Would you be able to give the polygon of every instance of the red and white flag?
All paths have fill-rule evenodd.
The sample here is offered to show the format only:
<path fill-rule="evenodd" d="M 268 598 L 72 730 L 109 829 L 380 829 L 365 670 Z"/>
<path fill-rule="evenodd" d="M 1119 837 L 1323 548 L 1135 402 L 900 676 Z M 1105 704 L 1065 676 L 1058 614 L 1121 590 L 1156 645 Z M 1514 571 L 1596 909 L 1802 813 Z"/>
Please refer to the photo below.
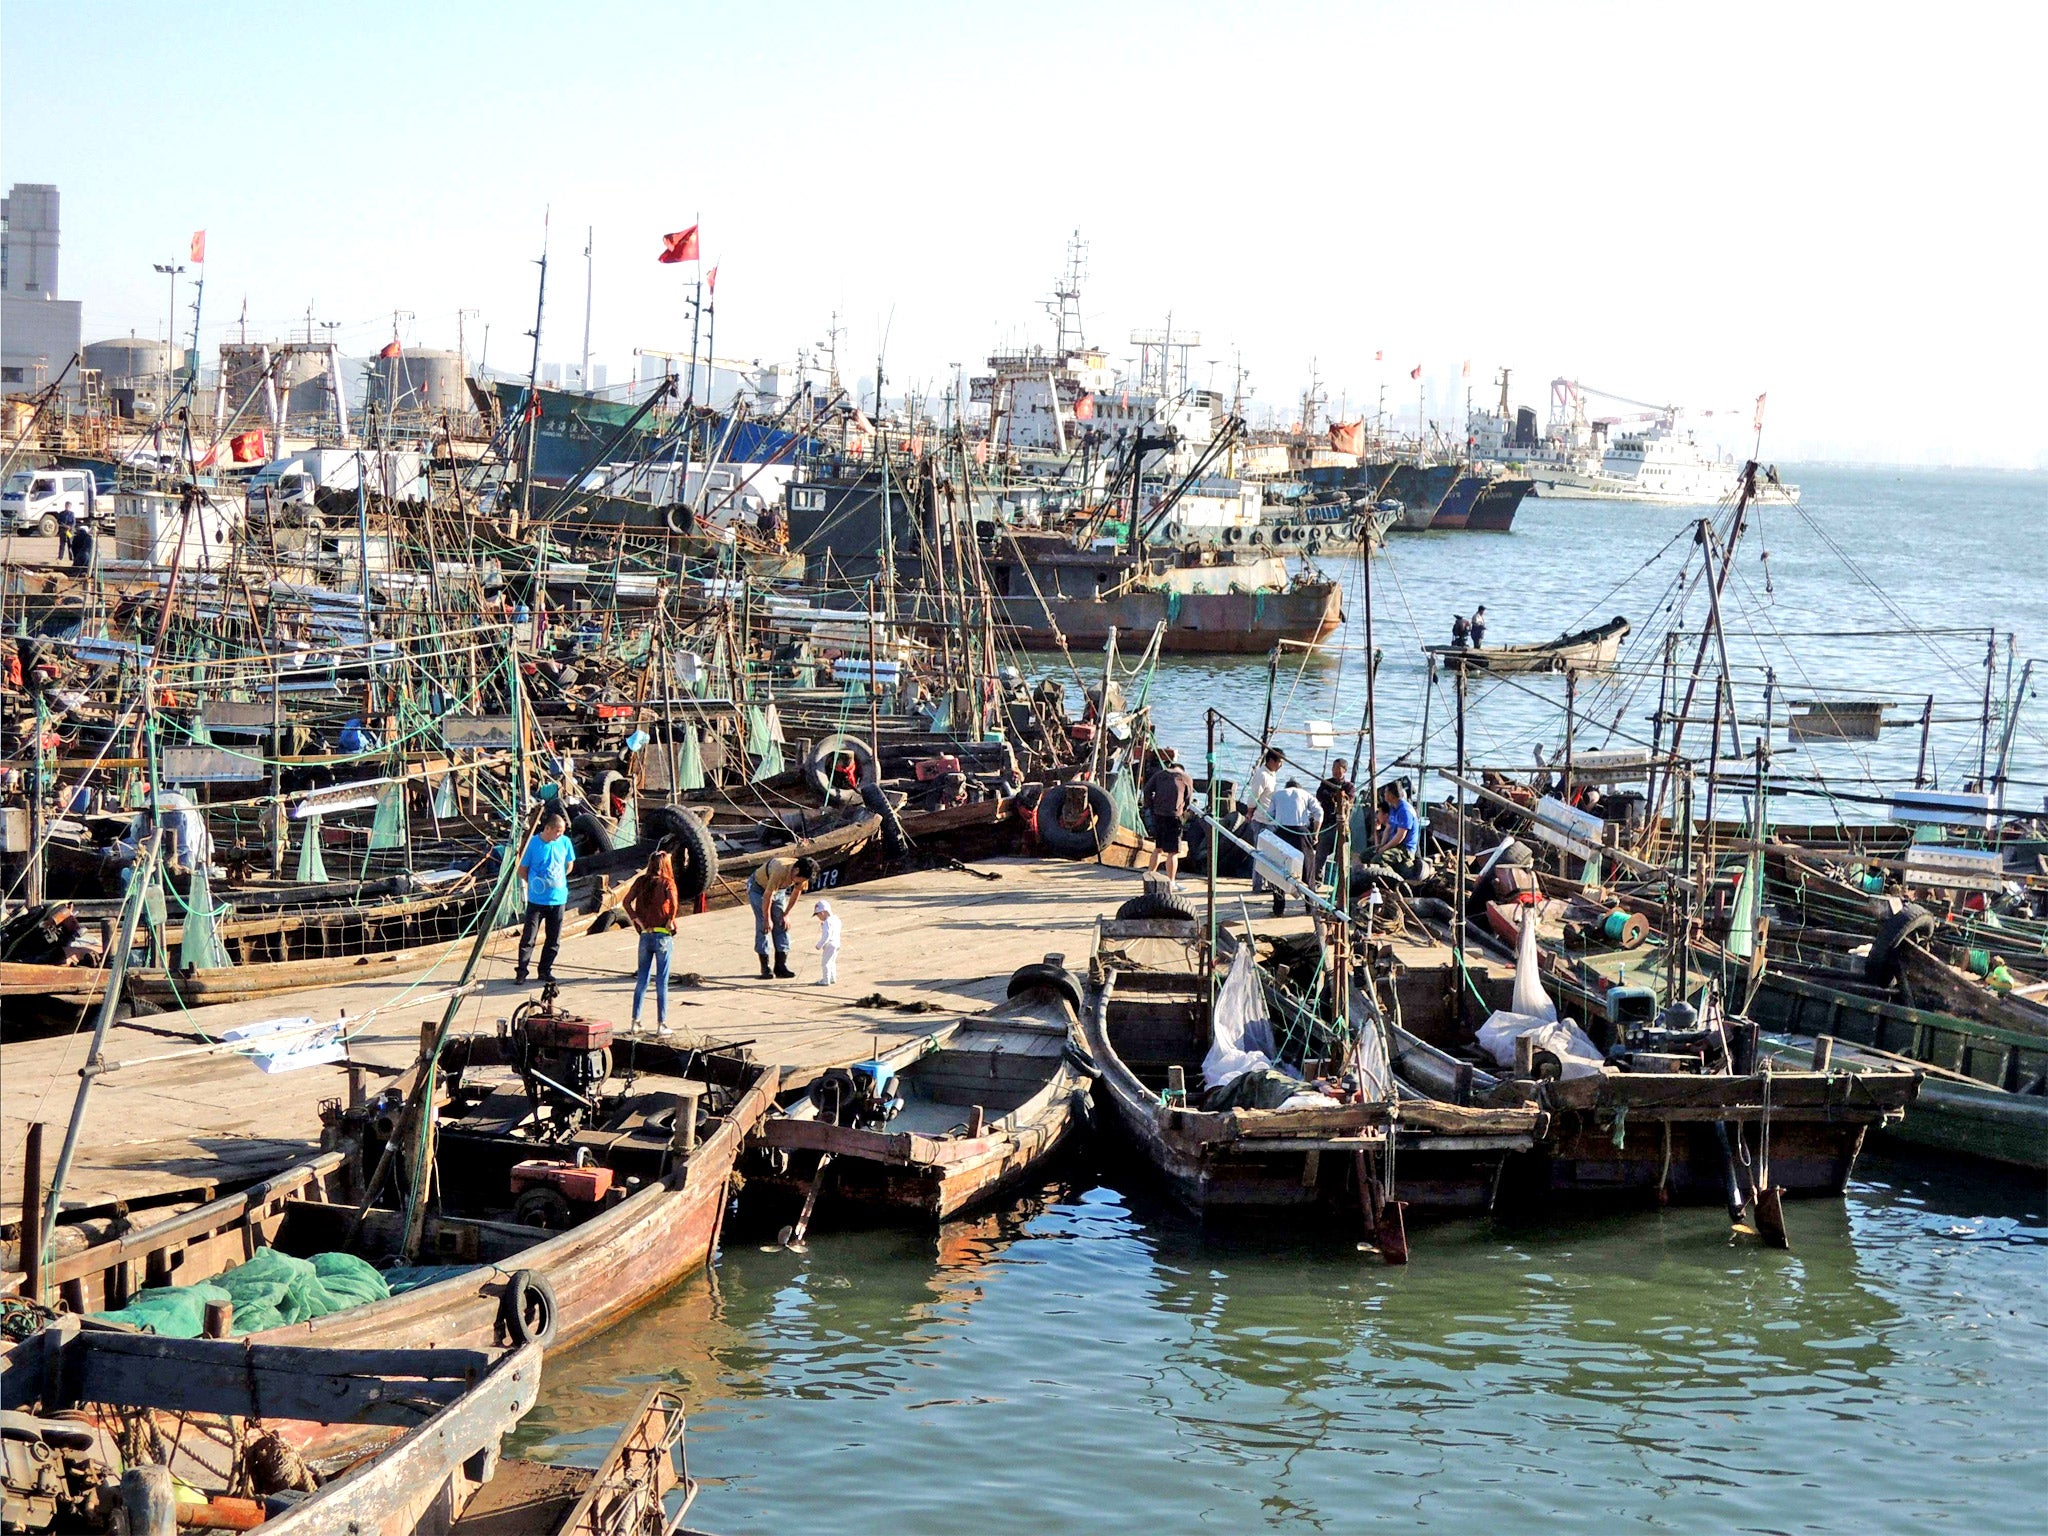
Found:
<path fill-rule="evenodd" d="M 1753 430 L 1760 433 L 1762 429 L 1765 409 L 1766 394 L 1760 393 L 1756 398 L 1753 422 Z"/>
<path fill-rule="evenodd" d="M 694 224 L 683 230 L 662 235 L 663 248 L 657 258 L 660 264 L 674 264 L 700 260 L 699 226 Z"/>
<path fill-rule="evenodd" d="M 205 259 L 206 233 L 203 229 L 193 233 L 190 240 L 189 253 L 189 260 L 195 264 L 203 264 Z"/>

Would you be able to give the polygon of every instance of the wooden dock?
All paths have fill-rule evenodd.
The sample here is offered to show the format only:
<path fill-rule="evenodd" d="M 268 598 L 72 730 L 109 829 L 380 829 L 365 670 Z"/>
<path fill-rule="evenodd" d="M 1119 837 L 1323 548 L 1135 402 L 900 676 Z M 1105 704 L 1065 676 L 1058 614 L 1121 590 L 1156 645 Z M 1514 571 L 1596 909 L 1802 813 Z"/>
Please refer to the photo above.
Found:
<path fill-rule="evenodd" d="M 998 1003 L 1013 969 L 1055 951 L 1085 967 L 1095 922 L 1141 888 L 1137 873 L 1098 864 L 1005 858 L 977 866 L 994 881 L 961 871 L 928 871 L 824 893 L 845 921 L 837 987 L 815 986 L 817 925 L 808 896 L 791 915 L 793 981 L 760 981 L 747 908 L 684 917 L 675 945 L 669 1024 L 683 1040 L 752 1041 L 756 1057 L 803 1078 L 925 1031 L 936 1017 Z M 462 962 L 459 956 L 432 972 L 136 1019 L 112 1027 L 105 1054 L 120 1066 L 96 1083 L 64 1201 L 67 1212 L 100 1214 L 205 1199 L 220 1185 L 245 1183 L 296 1161 L 318 1146 L 320 1101 L 345 1096 L 347 1068 L 337 1063 L 270 1075 L 236 1053 L 150 1061 L 207 1042 L 240 1025 L 281 1018 L 350 1019 L 351 1059 L 370 1068 L 369 1091 L 416 1057 L 422 1021 L 438 1019 Z M 0 1052 L 0 1206 L 10 1227 L 19 1219 L 25 1136 L 31 1120 L 46 1122 L 45 1179 L 69 1117 L 90 1038 L 89 1018 L 73 1036 L 7 1042 Z M 628 1026 L 637 938 L 629 929 L 585 936 L 592 919 L 571 913 L 557 969 L 565 1008 Z M 509 949 L 480 968 L 486 985 L 463 1001 L 456 1029 L 489 1032 L 538 987 L 514 987 Z M 877 993 L 899 1007 L 857 1005 Z M 655 1027 L 651 996 L 642 1025 Z"/>

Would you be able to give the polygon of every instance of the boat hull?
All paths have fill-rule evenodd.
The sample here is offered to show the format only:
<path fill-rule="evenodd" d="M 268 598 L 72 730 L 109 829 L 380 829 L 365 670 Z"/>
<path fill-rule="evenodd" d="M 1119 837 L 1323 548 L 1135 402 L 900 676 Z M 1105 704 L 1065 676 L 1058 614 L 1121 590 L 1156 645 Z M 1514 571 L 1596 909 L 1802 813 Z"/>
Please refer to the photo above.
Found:
<path fill-rule="evenodd" d="M 1335 583 L 1315 583 L 1280 592 L 1173 593 L 1137 590 L 1103 599 L 1024 596 L 1002 598 L 1010 636 L 1026 649 L 1101 648 L 1112 629 L 1126 635 L 1148 635 L 1156 625 L 1166 625 L 1161 650 L 1179 654 L 1266 654 L 1280 640 L 1314 644 L 1330 636 L 1341 623 L 1341 590 Z"/>

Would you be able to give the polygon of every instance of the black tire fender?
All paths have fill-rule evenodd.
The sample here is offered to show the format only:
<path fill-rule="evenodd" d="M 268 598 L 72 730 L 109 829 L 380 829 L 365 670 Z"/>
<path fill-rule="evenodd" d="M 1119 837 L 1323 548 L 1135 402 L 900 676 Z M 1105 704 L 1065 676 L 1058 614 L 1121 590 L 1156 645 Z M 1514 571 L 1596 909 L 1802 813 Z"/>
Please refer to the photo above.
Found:
<path fill-rule="evenodd" d="M 545 1348 L 553 1340 L 558 1328 L 559 1310 L 555 1294 L 545 1277 L 530 1268 L 514 1271 L 501 1296 L 497 1320 L 497 1332 L 511 1347 L 535 1342 Z"/>
<path fill-rule="evenodd" d="M 1100 785 L 1078 781 L 1050 785 L 1036 808 L 1039 840 L 1050 850 L 1072 857 L 1086 857 L 1098 854 L 1109 845 L 1119 827 L 1117 807 L 1109 792 Z M 1094 826 L 1081 830 L 1070 830 L 1061 824 L 1060 811 L 1067 798 L 1077 792 L 1085 795 L 1094 814 Z"/>
<path fill-rule="evenodd" d="M 578 855 L 585 858 L 612 851 L 614 846 L 611 830 L 594 810 L 587 806 L 569 818 L 567 831 L 573 848 Z"/>
<path fill-rule="evenodd" d="M 651 838 L 657 838 L 670 846 L 678 897 L 691 901 L 708 891 L 717 878 L 719 861 L 716 846 L 708 827 L 683 807 L 666 805 L 654 807 L 644 814 L 643 824 Z"/>
<path fill-rule="evenodd" d="M 1926 908 L 1918 904 L 1907 904 L 1882 922 L 1865 958 L 1864 971 L 1866 979 L 1881 984 L 1889 984 L 1898 974 L 1896 951 L 1904 943 L 1924 940 L 1938 930 L 1938 922 Z"/>
<path fill-rule="evenodd" d="M 805 759 L 803 770 L 807 781 L 821 794 L 828 794 L 836 787 L 831 778 L 832 763 L 842 754 L 850 755 L 854 761 L 856 786 L 863 789 L 879 782 L 879 774 L 873 753 L 867 742 L 846 733 L 835 733 L 819 740 Z"/>
<path fill-rule="evenodd" d="M 1013 999 L 1036 990 L 1049 990 L 1064 998 L 1078 1017 L 1083 1008 L 1083 994 L 1079 981 L 1066 969 L 1043 962 L 1034 962 L 1018 968 L 1009 979 L 1005 996 Z"/>
<path fill-rule="evenodd" d="M 1123 902 L 1116 911 L 1116 920 L 1123 921 L 1155 920 L 1198 921 L 1199 915 L 1192 903 L 1179 895 L 1161 889 L 1146 891 Z"/>

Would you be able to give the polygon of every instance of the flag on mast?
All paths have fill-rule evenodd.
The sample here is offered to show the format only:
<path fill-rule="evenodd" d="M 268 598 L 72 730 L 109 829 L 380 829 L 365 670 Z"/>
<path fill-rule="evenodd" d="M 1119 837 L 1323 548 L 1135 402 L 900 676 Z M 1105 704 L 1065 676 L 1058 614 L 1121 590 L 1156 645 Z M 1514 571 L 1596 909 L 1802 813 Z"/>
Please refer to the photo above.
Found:
<path fill-rule="evenodd" d="M 663 247 L 657 258 L 658 263 L 675 264 L 699 260 L 699 226 L 694 224 L 683 230 L 662 235 Z"/>
<path fill-rule="evenodd" d="M 1753 430 L 1760 433 L 1763 425 L 1766 397 L 1766 393 L 1760 393 L 1756 398 L 1753 422 Z"/>
<path fill-rule="evenodd" d="M 708 271 L 706 278 L 707 288 L 714 296 L 719 269 L 717 265 L 713 265 Z"/>
<path fill-rule="evenodd" d="M 189 250 L 189 260 L 194 264 L 203 264 L 205 257 L 206 233 L 203 229 L 194 232 L 191 236 Z"/>
<path fill-rule="evenodd" d="M 1422 365 L 1418 364 L 1411 370 L 1410 377 L 1414 380 L 1420 380 L 1423 372 Z"/>

